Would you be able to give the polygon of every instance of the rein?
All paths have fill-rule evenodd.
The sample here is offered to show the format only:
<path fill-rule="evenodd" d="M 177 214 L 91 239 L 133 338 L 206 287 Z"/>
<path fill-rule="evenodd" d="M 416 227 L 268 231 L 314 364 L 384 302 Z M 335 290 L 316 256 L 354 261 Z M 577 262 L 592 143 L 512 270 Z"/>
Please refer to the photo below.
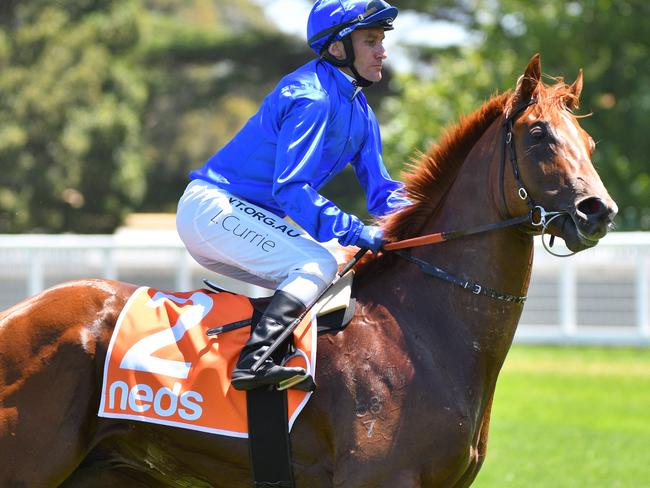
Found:
<path fill-rule="evenodd" d="M 435 244 L 451 240 L 458 238 L 517 225 L 528 221 L 534 225 L 542 225 L 535 221 L 532 212 L 531 213 L 496 223 L 490 224 L 484 224 L 470 229 L 436 233 L 389 243 L 383 246 L 383 250 L 388 251 L 395 251 L 401 249 L 417 247 L 430 244 Z M 544 219 L 545 212 L 542 207 L 536 207 L 535 210 L 540 212 L 541 219 Z"/>
<path fill-rule="evenodd" d="M 519 304 L 524 303 L 527 297 L 514 295 L 500 292 L 470 280 L 465 280 L 455 276 L 430 263 L 415 257 L 401 250 L 425 245 L 441 243 L 458 238 L 513 226 L 528 222 L 535 227 L 541 227 L 543 236 L 550 222 L 566 212 L 547 212 L 542 206 L 536 205 L 525 188 L 520 173 L 513 136 L 513 128 L 515 120 L 529 107 L 537 102 L 533 97 L 530 101 L 517 107 L 513 112 L 505 117 L 504 126 L 504 141 L 501 162 L 500 190 L 502 206 L 506 209 L 504 183 L 506 159 L 506 152 L 508 152 L 513 172 L 518 189 L 518 196 L 527 203 L 529 210 L 527 214 L 504 220 L 500 222 L 480 225 L 469 229 L 436 233 L 389 243 L 383 246 L 383 251 L 392 251 L 400 257 L 416 265 L 426 274 L 446 281 L 470 291 L 475 294 L 487 296 L 491 298 Z"/>

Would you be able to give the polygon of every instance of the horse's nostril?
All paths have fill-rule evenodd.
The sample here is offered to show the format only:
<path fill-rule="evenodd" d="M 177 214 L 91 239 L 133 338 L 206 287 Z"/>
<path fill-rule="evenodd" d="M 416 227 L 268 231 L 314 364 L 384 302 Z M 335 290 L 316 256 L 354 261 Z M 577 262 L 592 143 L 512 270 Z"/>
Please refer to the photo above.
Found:
<path fill-rule="evenodd" d="M 580 202 L 577 206 L 578 211 L 585 215 L 587 218 L 591 217 L 595 217 L 608 214 L 609 212 L 607 206 L 600 198 L 594 197 L 590 197 Z"/>

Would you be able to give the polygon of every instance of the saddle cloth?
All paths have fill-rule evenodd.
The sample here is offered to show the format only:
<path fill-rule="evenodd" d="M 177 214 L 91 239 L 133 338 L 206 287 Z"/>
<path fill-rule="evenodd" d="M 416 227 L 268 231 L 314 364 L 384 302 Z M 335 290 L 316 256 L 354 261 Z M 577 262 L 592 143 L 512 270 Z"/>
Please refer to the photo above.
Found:
<path fill-rule="evenodd" d="M 127 302 L 118 319 L 109 346 L 105 363 L 99 417 L 136 420 L 229 436 L 247 438 L 246 392 L 235 390 L 230 383 L 230 377 L 239 356 L 240 351 L 250 335 L 250 325 L 215 336 L 206 336 L 207 329 L 252 318 L 253 310 L 250 300 L 244 296 L 227 293 L 215 293 L 205 290 L 177 293 L 168 293 L 141 286 L 136 290 Z M 311 310 L 294 332 L 295 355 L 286 362 L 290 365 L 303 367 L 315 378 L 317 327 L 315 313 Z M 288 390 L 288 416 L 290 429 L 308 400 L 312 392 Z"/>

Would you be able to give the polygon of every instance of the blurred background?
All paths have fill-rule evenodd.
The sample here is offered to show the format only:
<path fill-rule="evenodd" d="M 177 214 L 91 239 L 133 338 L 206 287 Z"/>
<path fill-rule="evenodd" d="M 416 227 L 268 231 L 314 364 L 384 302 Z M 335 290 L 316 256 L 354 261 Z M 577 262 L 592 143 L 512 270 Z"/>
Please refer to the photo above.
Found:
<path fill-rule="evenodd" d="M 650 4 L 644 0 L 405 0 L 391 2 L 401 9 L 393 31 L 387 34 L 388 64 L 383 81 L 364 91 L 381 122 L 386 163 L 396 178 L 417 150 L 425 150 L 449 124 L 478 107 L 493 94 L 511 89 L 532 55 L 539 51 L 547 83 L 560 76 L 572 83 L 581 67 L 586 81 L 581 99 L 581 124 L 598 143 L 593 162 L 620 209 L 615 230 L 598 247 L 566 260 L 551 257 L 538 247 L 530 295 L 514 347 L 504 367 L 493 412 L 490 454 L 475 486 L 606 487 L 650 487 L 650 359 L 650 285 L 648 256 L 650 252 L 650 138 Z M 220 148 L 256 110 L 263 98 L 281 77 L 314 57 L 304 39 L 311 0 L 1 0 L 0 5 L 0 310 L 59 281 L 90 276 L 103 276 L 164 288 L 187 289 L 201 286 L 201 278 L 210 276 L 187 257 L 174 231 L 173 212 L 187 182 L 187 174 Z M 339 175 L 323 192 L 346 210 L 367 218 L 363 197 L 351 171 Z"/>

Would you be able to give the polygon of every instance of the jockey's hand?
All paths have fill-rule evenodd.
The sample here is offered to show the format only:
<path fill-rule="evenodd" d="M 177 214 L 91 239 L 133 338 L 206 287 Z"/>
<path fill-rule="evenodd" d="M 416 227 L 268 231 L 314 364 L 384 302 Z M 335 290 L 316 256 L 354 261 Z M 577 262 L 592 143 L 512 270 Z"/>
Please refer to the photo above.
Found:
<path fill-rule="evenodd" d="M 383 230 L 378 226 L 364 225 L 357 241 L 355 245 L 361 248 L 368 248 L 376 255 L 385 243 L 383 236 Z"/>

